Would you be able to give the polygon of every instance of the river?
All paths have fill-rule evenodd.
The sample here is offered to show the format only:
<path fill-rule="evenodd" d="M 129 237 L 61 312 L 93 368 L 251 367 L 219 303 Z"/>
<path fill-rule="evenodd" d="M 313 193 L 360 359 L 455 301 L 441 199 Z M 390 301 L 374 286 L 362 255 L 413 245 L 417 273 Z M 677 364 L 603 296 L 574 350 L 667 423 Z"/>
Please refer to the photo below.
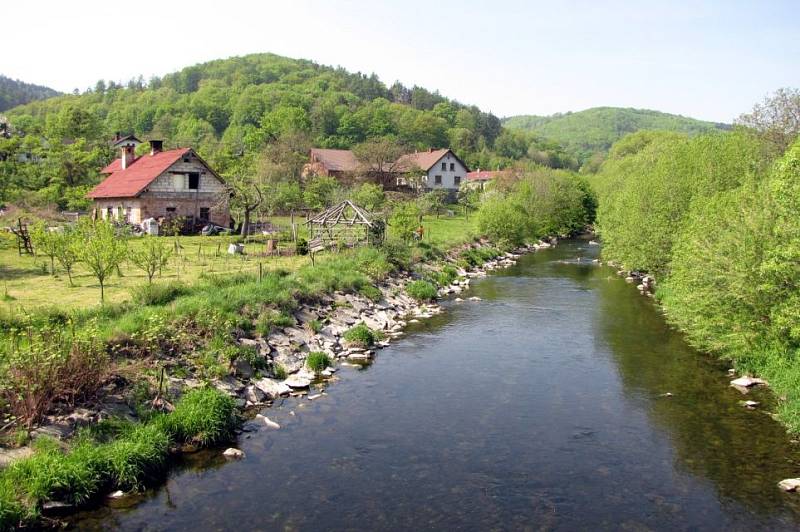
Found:
<path fill-rule="evenodd" d="M 87 529 L 156 530 L 691 530 L 797 529 L 800 522 L 800 495 L 782 493 L 775 485 L 780 479 L 800 476 L 800 449 L 767 413 L 773 405 L 767 392 L 755 391 L 747 396 L 763 403 L 756 411 L 744 408 L 741 393 L 730 387 L 726 364 L 693 351 L 679 334 L 668 327 L 657 307 L 609 269 L 593 263 L 600 250 L 578 239 L 525 257 L 515 266 L 474 283 L 467 296 L 481 296 L 482 302 L 443 302 L 447 312 L 410 327 L 407 335 L 379 353 L 373 364 L 362 369 L 343 367 L 319 400 L 288 398 L 265 412 L 282 426 L 273 431 L 254 419 L 236 444 L 247 454 L 242 461 L 225 461 L 216 450 L 183 457 L 162 485 L 146 493 L 75 515 L 70 525 Z"/>

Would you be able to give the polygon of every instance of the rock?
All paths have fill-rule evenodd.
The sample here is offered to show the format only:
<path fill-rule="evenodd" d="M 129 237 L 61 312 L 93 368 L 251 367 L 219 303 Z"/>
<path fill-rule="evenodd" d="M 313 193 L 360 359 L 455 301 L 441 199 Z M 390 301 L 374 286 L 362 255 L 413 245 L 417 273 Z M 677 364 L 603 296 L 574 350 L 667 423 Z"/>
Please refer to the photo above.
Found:
<path fill-rule="evenodd" d="M 668 392 L 661 394 L 660 397 L 671 397 L 674 395 L 670 392 Z"/>
<path fill-rule="evenodd" d="M 243 358 L 237 358 L 233 364 L 233 368 L 236 375 L 245 379 L 250 379 L 253 375 L 253 371 L 252 367 L 248 361 Z"/>
<path fill-rule="evenodd" d="M 462 298 L 458 297 L 453 300 L 456 302 L 463 302 L 464 300 Z"/>
<path fill-rule="evenodd" d="M 788 479 L 784 479 L 778 483 L 779 488 L 787 492 L 795 492 L 800 486 L 800 478 L 792 478 Z"/>
<path fill-rule="evenodd" d="M 300 373 L 292 375 L 283 382 L 290 388 L 297 389 L 308 388 L 313 380 L 313 377 Z"/>
<path fill-rule="evenodd" d="M 230 459 L 240 459 L 245 457 L 245 453 L 239 449 L 233 448 L 228 448 L 223 452 L 223 456 Z"/>
<path fill-rule="evenodd" d="M 45 436 L 61 440 L 66 439 L 71 436 L 74 430 L 71 424 L 63 423 L 55 423 L 46 425 L 40 427 L 31 432 L 31 436 L 35 438 Z"/>
<path fill-rule="evenodd" d="M 213 381 L 213 384 L 218 390 L 231 396 L 235 396 L 239 393 L 244 390 L 244 384 L 239 380 L 232 377 L 227 377 L 222 379 Z"/>
<path fill-rule="evenodd" d="M 243 346 L 253 347 L 257 347 L 259 346 L 259 342 L 257 340 L 248 338 L 240 338 L 239 340 L 239 344 Z"/>
<path fill-rule="evenodd" d="M 308 400 L 314 400 L 322 397 L 324 395 L 321 393 L 317 394 L 307 396 Z"/>
<path fill-rule="evenodd" d="M 261 414 L 257 414 L 255 418 L 263 420 L 266 426 L 273 429 L 281 429 L 280 425 L 276 422 L 265 416 Z"/>
<path fill-rule="evenodd" d="M 738 386 L 747 388 L 758 385 L 767 385 L 767 382 L 762 379 L 758 378 L 753 378 L 744 376 L 733 380 L 729 382 L 733 386 Z"/>
<path fill-rule="evenodd" d="M 43 515 L 48 516 L 65 515 L 63 514 L 71 513 L 74 509 L 73 505 L 64 502 L 58 501 L 47 501 L 42 504 L 41 510 Z"/>
<path fill-rule="evenodd" d="M 290 394 L 291 388 L 283 382 L 274 379 L 266 378 L 262 378 L 254 383 L 255 388 L 263 392 L 268 399 L 275 399 L 282 395 Z"/>
<path fill-rule="evenodd" d="M 125 493 L 121 490 L 117 490 L 107 495 L 107 498 L 112 499 L 116 499 L 121 498 L 125 496 Z"/>
<path fill-rule="evenodd" d="M 481 297 L 473 296 L 468 299 L 471 301 L 477 302 L 478 301 L 482 301 Z"/>
<path fill-rule="evenodd" d="M 246 400 L 254 404 L 260 403 L 265 399 L 266 395 L 265 393 L 254 385 L 250 385 L 245 388 L 244 395 Z"/>
<path fill-rule="evenodd" d="M 756 401 L 750 400 L 746 400 L 748 401 L 743 401 L 742 403 L 746 408 L 751 409 L 755 409 L 760 403 Z"/>

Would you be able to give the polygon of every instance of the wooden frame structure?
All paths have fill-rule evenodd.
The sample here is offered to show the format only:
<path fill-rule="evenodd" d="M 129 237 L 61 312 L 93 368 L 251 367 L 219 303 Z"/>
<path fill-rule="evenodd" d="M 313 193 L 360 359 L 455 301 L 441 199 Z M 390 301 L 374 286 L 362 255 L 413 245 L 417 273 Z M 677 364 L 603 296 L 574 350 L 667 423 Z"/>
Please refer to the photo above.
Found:
<path fill-rule="evenodd" d="M 324 248 L 346 246 L 353 246 L 366 243 L 377 243 L 382 237 L 376 236 L 376 230 L 380 224 L 376 223 L 371 214 L 348 199 L 310 218 L 306 223 L 309 227 L 309 243 L 313 242 L 315 248 Z"/>

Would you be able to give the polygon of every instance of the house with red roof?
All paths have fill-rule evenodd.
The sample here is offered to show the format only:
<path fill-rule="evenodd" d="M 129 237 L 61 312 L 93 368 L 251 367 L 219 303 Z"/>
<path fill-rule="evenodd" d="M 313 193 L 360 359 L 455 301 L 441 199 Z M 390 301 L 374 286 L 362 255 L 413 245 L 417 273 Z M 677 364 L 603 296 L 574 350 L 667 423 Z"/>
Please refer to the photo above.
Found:
<path fill-rule="evenodd" d="M 159 140 L 150 140 L 150 152 L 140 156 L 135 156 L 136 148 L 142 141 L 131 135 L 121 138 L 118 134 L 113 145 L 120 150 L 120 156 L 100 172 L 108 176 L 88 194 L 100 216 L 107 220 L 120 220 L 137 224 L 148 218 L 162 219 L 183 218 L 194 224 L 211 222 L 226 227 L 231 224 L 226 189 L 223 179 L 191 148 L 179 148 L 171 150 L 163 150 L 163 142 Z"/>
<path fill-rule="evenodd" d="M 426 190 L 442 189 L 452 192 L 457 191 L 465 180 L 469 170 L 465 163 L 450 149 L 430 149 L 426 151 L 410 153 L 401 156 L 391 167 L 390 173 L 396 176 L 392 179 L 393 186 L 419 188 Z M 310 159 L 303 169 L 303 176 L 320 175 L 334 177 L 341 180 L 346 180 L 356 177 L 365 177 L 375 179 L 377 175 L 387 172 L 365 170 L 351 150 L 313 148 L 310 152 Z"/>
<path fill-rule="evenodd" d="M 508 170 L 502 170 L 490 171 L 477 169 L 479 170 L 467 173 L 466 177 L 469 185 L 484 191 L 485 186 L 499 177 L 503 177 L 512 173 Z"/>

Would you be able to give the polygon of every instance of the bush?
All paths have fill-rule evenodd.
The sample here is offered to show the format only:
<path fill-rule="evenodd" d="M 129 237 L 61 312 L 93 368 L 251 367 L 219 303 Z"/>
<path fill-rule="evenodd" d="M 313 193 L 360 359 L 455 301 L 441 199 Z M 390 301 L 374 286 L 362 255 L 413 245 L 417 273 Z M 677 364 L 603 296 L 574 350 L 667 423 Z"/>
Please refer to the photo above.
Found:
<path fill-rule="evenodd" d="M 433 283 L 423 280 L 417 280 L 410 283 L 406 286 L 406 292 L 413 298 L 419 301 L 433 301 L 437 296 L 437 288 Z"/>
<path fill-rule="evenodd" d="M 331 365 L 331 359 L 326 353 L 322 352 L 310 352 L 306 360 L 306 366 L 316 374 L 319 374 L 323 370 Z"/>
<path fill-rule="evenodd" d="M 235 404 L 233 399 L 212 388 L 199 388 L 187 392 L 175 406 L 175 410 L 168 415 L 160 418 L 160 424 L 173 440 L 179 442 L 191 442 L 206 446 L 222 442 L 231 437 L 235 422 L 234 410 Z"/>
<path fill-rule="evenodd" d="M 154 284 L 149 284 L 137 286 L 132 289 L 132 298 L 135 303 L 142 305 L 164 305 L 189 292 L 189 288 L 185 285 L 177 281 L 173 281 L 168 283 Z"/>
<path fill-rule="evenodd" d="M 526 217 L 521 207 L 508 198 L 496 196 L 489 199 L 482 204 L 478 212 L 478 229 L 491 240 L 498 243 L 516 245 L 522 244 L 526 236 L 526 228 L 530 222 Z"/>
<path fill-rule="evenodd" d="M 354 326 L 344 333 L 343 338 L 349 345 L 357 347 L 367 348 L 373 346 L 376 340 L 376 337 L 374 333 L 367 325 L 362 322 Z"/>

